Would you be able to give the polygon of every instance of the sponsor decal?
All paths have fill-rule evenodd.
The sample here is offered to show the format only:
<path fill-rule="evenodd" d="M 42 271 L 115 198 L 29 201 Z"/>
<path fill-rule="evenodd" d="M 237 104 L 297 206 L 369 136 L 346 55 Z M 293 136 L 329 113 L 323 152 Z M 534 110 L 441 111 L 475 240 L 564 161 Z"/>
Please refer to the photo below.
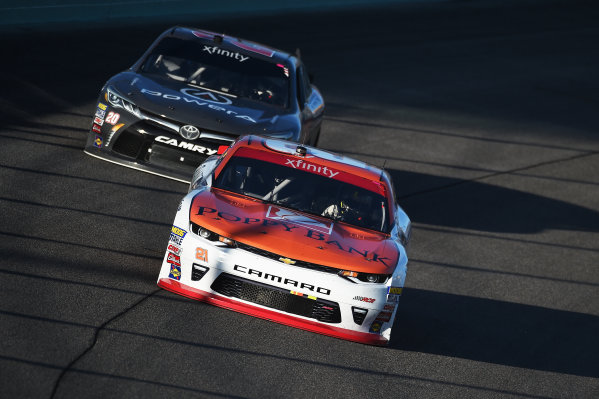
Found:
<path fill-rule="evenodd" d="M 294 224 L 315 230 L 322 233 L 330 235 L 332 231 L 333 225 L 333 221 L 327 222 L 322 221 L 285 209 L 279 208 L 275 206 L 269 206 L 266 214 L 266 218 Z"/>
<path fill-rule="evenodd" d="M 106 105 L 102 103 L 98 103 L 97 107 L 101 110 L 104 111 L 108 108 L 107 107 Z"/>
<path fill-rule="evenodd" d="M 173 244 L 169 244 L 167 248 L 167 250 L 175 254 L 180 256 L 181 254 L 181 249 L 180 247 Z"/>
<path fill-rule="evenodd" d="M 279 260 L 280 261 L 286 264 L 290 265 L 294 265 L 296 262 L 296 261 L 289 258 L 280 257 Z"/>
<path fill-rule="evenodd" d="M 170 270 L 169 275 L 168 277 L 172 279 L 179 280 L 180 280 L 181 276 L 181 266 L 176 264 L 170 264 Z"/>
<path fill-rule="evenodd" d="M 98 148 L 101 148 L 103 143 L 103 141 L 101 137 L 96 135 L 94 142 L 94 146 Z"/>
<path fill-rule="evenodd" d="M 183 88 L 179 91 L 188 96 L 193 97 L 200 100 L 205 101 L 216 104 L 221 104 L 228 105 L 233 103 L 228 97 L 208 91 L 194 88 L 186 87 L 188 88 Z"/>
<path fill-rule="evenodd" d="M 105 117 L 106 111 L 99 109 L 97 109 L 95 114 L 95 118 L 96 117 L 103 119 Z"/>
<path fill-rule="evenodd" d="M 353 173 L 340 170 L 332 169 L 325 167 L 318 163 L 306 162 L 310 156 L 302 157 L 301 161 L 297 159 L 289 159 L 290 155 L 286 155 L 262 151 L 246 147 L 242 147 L 237 150 L 235 156 L 241 156 L 265 161 L 276 164 L 303 170 L 337 180 L 349 183 L 387 197 L 387 192 L 385 184 L 377 180 L 373 180 L 358 176 Z M 268 147 L 280 152 L 279 148 L 286 152 L 285 148 L 292 147 L 291 144 L 282 144 L 275 146 L 271 146 L 272 140 L 266 140 Z M 321 159 L 327 159 L 325 155 Z"/>
<path fill-rule="evenodd" d="M 356 296 L 352 299 L 355 300 L 368 303 L 374 303 L 376 299 L 375 298 L 371 298 L 359 296 Z"/>
<path fill-rule="evenodd" d="M 188 232 L 184 230 L 175 226 L 172 226 L 169 241 L 177 245 L 181 245 L 185 236 Z"/>
<path fill-rule="evenodd" d="M 227 111 L 227 109 L 213 104 L 231 105 L 232 101 L 227 97 L 207 91 L 194 88 L 184 88 L 179 91 L 187 96 L 192 97 L 192 98 L 159 92 L 145 89 L 141 89 L 141 92 L 152 96 L 156 96 L 171 100 L 182 101 L 189 103 L 193 103 L 200 106 L 207 106 L 212 109 L 224 111 L 228 114 L 238 114 L 237 112 L 231 111 Z"/>
<path fill-rule="evenodd" d="M 375 320 L 377 321 L 386 322 L 390 321 L 390 320 L 392 313 L 392 312 L 383 311 L 381 312 L 380 312 Z"/>
<path fill-rule="evenodd" d="M 332 246 L 336 246 L 340 250 L 350 253 L 355 253 L 363 256 L 366 260 L 371 261 L 376 261 L 380 262 L 386 266 L 390 265 L 385 261 L 389 261 L 390 259 L 386 257 L 382 257 L 376 253 L 369 254 L 369 251 L 365 250 L 364 251 L 360 251 L 350 246 L 344 247 L 339 241 L 333 240 L 326 240 L 324 234 L 309 230 L 305 236 L 316 240 L 323 241 Z"/>
<path fill-rule="evenodd" d="M 170 263 L 179 265 L 181 264 L 180 260 L 180 256 L 175 254 L 171 252 L 169 252 L 167 258 L 167 263 Z"/>
<path fill-rule="evenodd" d="M 92 127 L 92 129 L 94 132 L 101 133 L 101 126 L 98 125 L 94 123 Z"/>
<path fill-rule="evenodd" d="M 211 149 L 198 145 L 197 145 L 183 141 L 178 141 L 175 139 L 164 136 L 157 136 L 154 140 L 158 142 L 180 148 L 190 151 L 198 152 L 202 154 L 213 155 L 218 151 Z"/>
<path fill-rule="evenodd" d="M 241 217 L 227 212 L 221 212 L 214 208 L 199 206 L 196 215 L 209 218 L 216 220 L 224 220 L 235 223 L 248 224 L 260 224 L 264 226 L 279 226 L 283 228 L 286 233 L 301 227 L 291 223 L 275 221 L 267 219 Z M 388 262 L 390 258 L 381 256 L 377 253 L 366 250 L 360 250 L 347 245 L 335 240 L 331 240 L 325 234 L 308 227 L 302 226 L 306 229 L 305 237 L 315 240 L 336 248 L 341 251 L 361 256 L 370 261 L 380 262 L 386 266 L 389 266 Z"/>
<path fill-rule="evenodd" d="M 93 123 L 98 125 L 101 126 L 103 125 L 104 121 L 104 120 L 99 117 L 96 116 L 94 119 Z"/>
<path fill-rule="evenodd" d="M 388 311 L 393 311 L 395 310 L 396 304 L 394 303 L 386 303 L 384 306 L 383 310 Z"/>
<path fill-rule="evenodd" d="M 215 54 L 232 58 L 239 61 L 239 62 L 243 62 L 249 59 L 249 57 L 248 56 L 244 56 L 241 54 L 237 52 L 234 53 L 228 50 L 222 49 L 215 46 L 209 47 L 211 46 L 204 45 L 203 51 L 213 55 Z"/>
<path fill-rule="evenodd" d="M 286 285 L 291 285 L 297 288 L 303 289 L 322 294 L 326 295 L 330 295 L 331 290 L 326 288 L 320 287 L 314 285 L 301 282 L 263 272 L 256 269 L 249 268 L 244 266 L 235 265 L 233 270 L 252 276 L 256 276 L 256 277 Z"/>
<path fill-rule="evenodd" d="M 388 289 L 388 293 L 391 294 L 397 295 L 401 295 L 402 293 L 403 288 L 401 287 L 389 287 Z"/>
<path fill-rule="evenodd" d="M 110 111 L 106 117 L 106 122 L 112 125 L 115 125 L 118 121 L 120 117 L 120 114 Z"/>
<path fill-rule="evenodd" d="M 186 235 L 187 232 L 185 230 L 175 226 L 172 226 L 171 231 L 174 234 L 182 238 Z"/>
<path fill-rule="evenodd" d="M 387 301 L 389 302 L 393 302 L 398 303 L 401 296 L 399 295 L 392 294 L 388 294 L 387 297 Z"/>
<path fill-rule="evenodd" d="M 320 166 L 312 163 L 308 163 L 301 159 L 291 159 L 287 158 L 285 165 L 289 165 L 296 169 L 303 169 L 309 172 L 313 172 L 313 173 L 322 175 L 329 178 L 333 178 L 335 176 L 339 173 L 332 170 L 325 166 Z"/>
<path fill-rule="evenodd" d="M 254 119 L 246 115 L 241 115 L 237 112 L 225 108 L 215 104 L 229 105 L 233 102 L 227 97 L 210 92 L 192 88 L 184 88 L 180 90 L 186 96 L 173 95 L 145 89 L 141 89 L 142 93 L 147 95 L 161 97 L 165 99 L 176 101 L 182 101 L 188 103 L 193 103 L 201 107 L 206 107 L 214 110 L 223 112 L 234 117 L 246 120 L 253 123 L 257 123 Z"/>
<path fill-rule="evenodd" d="M 373 322 L 369 330 L 369 332 L 374 333 L 379 333 L 381 329 L 382 325 L 382 322 L 378 321 L 374 321 L 376 322 Z"/>
<path fill-rule="evenodd" d="M 198 247 L 196 249 L 196 259 L 206 262 L 208 262 L 208 251 L 205 249 Z"/>
<path fill-rule="evenodd" d="M 309 295 L 306 295 L 300 292 L 291 290 L 290 292 L 291 294 L 303 297 L 307 297 L 308 299 L 317 300 L 317 297 Z"/>

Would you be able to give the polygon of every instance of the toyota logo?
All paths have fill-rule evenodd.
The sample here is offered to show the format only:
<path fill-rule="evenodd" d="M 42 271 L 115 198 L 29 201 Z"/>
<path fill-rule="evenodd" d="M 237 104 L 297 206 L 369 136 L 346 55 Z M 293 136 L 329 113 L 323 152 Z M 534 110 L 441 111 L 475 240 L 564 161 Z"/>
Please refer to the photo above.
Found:
<path fill-rule="evenodd" d="M 185 125 L 180 128 L 179 132 L 182 137 L 188 140 L 194 140 L 198 138 L 200 134 L 200 133 L 199 129 L 192 125 Z"/>

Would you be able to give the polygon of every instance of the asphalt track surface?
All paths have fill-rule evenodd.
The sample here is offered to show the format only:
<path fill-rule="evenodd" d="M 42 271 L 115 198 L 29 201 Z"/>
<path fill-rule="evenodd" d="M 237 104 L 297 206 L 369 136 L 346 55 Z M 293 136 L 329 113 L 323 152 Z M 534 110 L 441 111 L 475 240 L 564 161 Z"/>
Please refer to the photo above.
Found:
<path fill-rule="evenodd" d="M 130 65 L 171 21 L 135 25 L 38 28 L 1 36 L 0 113 L 0 397 L 34 397 L 291 397 L 526 398 L 599 397 L 599 56 L 599 8 L 589 1 L 499 2 L 472 1 L 219 20 L 182 19 L 177 22 L 243 36 L 293 51 L 298 46 L 328 104 L 320 145 L 381 166 L 385 161 L 400 194 L 400 201 L 415 223 L 408 276 L 389 348 L 371 347 L 310 333 L 189 300 L 158 289 L 155 284 L 175 209 L 186 185 L 97 160 L 82 153 L 98 90 L 109 76 Z"/>

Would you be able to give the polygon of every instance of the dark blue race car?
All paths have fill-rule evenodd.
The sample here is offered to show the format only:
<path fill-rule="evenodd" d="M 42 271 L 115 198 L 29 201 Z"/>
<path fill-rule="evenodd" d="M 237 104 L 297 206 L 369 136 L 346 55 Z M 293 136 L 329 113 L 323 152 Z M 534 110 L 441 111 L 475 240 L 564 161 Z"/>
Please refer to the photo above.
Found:
<path fill-rule="evenodd" d="M 125 166 L 185 182 L 189 182 L 196 167 L 209 156 L 221 152 L 240 136 L 248 134 L 258 134 L 317 146 L 324 109 L 323 99 L 317 88 L 311 84 L 306 68 L 297 56 L 256 43 L 225 35 L 191 28 L 173 27 L 163 33 L 131 68 L 112 77 L 103 87 L 97 105 L 85 150 L 87 154 Z"/>

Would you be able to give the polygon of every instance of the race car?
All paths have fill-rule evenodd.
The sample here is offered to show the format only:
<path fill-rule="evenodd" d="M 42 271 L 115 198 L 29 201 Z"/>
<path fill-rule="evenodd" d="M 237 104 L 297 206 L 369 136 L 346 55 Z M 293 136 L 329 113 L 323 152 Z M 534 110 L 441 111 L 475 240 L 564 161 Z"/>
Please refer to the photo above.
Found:
<path fill-rule="evenodd" d="M 411 234 L 411 220 L 396 202 L 391 179 L 386 171 L 347 157 L 286 141 L 251 135 L 239 139 L 220 155 L 211 156 L 194 172 L 189 193 L 182 199 L 175 218 L 157 282 L 158 286 L 175 293 L 221 307 L 298 328 L 343 339 L 374 345 L 388 345 L 407 270 L 407 249 Z"/>
<path fill-rule="evenodd" d="M 318 89 L 311 83 L 306 68 L 299 57 L 260 44 L 213 32 L 185 27 L 173 27 L 163 33 L 131 68 L 110 78 L 101 90 L 84 150 L 89 155 L 125 166 L 188 183 L 194 171 L 206 158 L 218 152 L 219 148 L 226 148 L 241 135 L 258 134 L 317 146 L 324 109 L 324 101 Z"/>

